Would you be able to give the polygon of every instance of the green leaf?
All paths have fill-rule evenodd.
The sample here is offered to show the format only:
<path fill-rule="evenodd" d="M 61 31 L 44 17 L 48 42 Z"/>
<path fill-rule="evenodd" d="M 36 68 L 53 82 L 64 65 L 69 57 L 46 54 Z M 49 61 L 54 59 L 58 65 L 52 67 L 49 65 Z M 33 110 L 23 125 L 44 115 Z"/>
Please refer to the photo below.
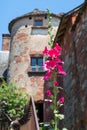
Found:
<path fill-rule="evenodd" d="M 55 114 L 55 118 L 56 117 L 61 120 L 64 119 L 64 115 L 62 114 Z"/>
<path fill-rule="evenodd" d="M 69 130 L 67 128 L 63 128 L 62 130 Z"/>
<path fill-rule="evenodd" d="M 57 114 L 59 112 L 56 110 L 54 110 L 54 114 Z"/>

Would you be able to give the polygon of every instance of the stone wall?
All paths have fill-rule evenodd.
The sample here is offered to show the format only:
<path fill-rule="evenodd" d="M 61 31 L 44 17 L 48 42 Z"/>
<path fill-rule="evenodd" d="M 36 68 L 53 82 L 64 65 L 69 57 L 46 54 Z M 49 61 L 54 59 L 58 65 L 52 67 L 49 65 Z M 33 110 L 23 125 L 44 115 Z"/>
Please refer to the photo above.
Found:
<path fill-rule="evenodd" d="M 9 55 L 9 51 L 0 51 L 0 78 L 7 78 L 7 71 L 8 67 Z"/>
<path fill-rule="evenodd" d="M 87 128 L 87 72 L 87 51 L 87 8 L 86 8 L 83 13 L 80 17 L 79 21 L 76 24 L 75 30 L 71 31 L 73 25 L 72 22 L 72 16 L 69 20 L 67 24 L 67 30 L 66 30 L 63 42 L 63 50 L 62 54 L 64 62 L 64 68 L 67 73 L 67 75 L 64 79 L 65 100 L 64 110 L 65 112 L 65 119 L 64 124 L 65 122 L 65 127 L 69 129 L 67 130 L 86 130 Z"/>
<path fill-rule="evenodd" d="M 43 77 L 44 73 L 29 73 L 29 70 L 31 62 L 31 56 L 34 55 L 42 55 L 42 52 L 45 46 L 48 46 L 49 36 L 48 34 L 43 35 L 45 34 L 38 33 L 41 28 L 43 31 L 44 32 L 49 29 L 46 27 L 48 27 L 47 18 L 46 20 L 43 16 L 43 25 L 45 26 L 35 28 L 35 34 L 33 34 L 31 33 L 33 28 L 33 22 L 34 18 L 33 17 L 30 21 L 28 17 L 25 18 L 21 19 L 17 21 L 13 24 L 11 32 L 11 45 L 10 58 L 9 67 L 8 78 L 14 82 L 20 87 L 27 92 L 29 93 L 27 94 L 33 95 L 36 101 L 43 100 L 44 100 L 44 84 Z M 53 32 L 57 33 L 56 32 L 59 24 L 59 19 L 57 18 L 52 20 L 54 25 L 53 28 Z M 35 19 L 38 19 L 38 17 L 36 18 L 35 16 Z M 44 28 L 45 27 L 47 28 Z"/>

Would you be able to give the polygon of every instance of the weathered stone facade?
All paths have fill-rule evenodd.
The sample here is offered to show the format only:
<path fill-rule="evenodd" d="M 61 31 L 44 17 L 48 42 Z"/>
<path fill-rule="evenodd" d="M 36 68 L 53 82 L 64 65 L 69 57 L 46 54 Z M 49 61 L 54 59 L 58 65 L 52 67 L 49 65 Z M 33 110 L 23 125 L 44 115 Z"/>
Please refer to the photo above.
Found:
<path fill-rule="evenodd" d="M 68 130 L 87 130 L 87 72 L 87 49 L 87 4 L 85 1 L 84 4 L 83 4 L 74 10 L 66 14 L 65 15 L 62 20 L 60 24 L 58 32 L 56 37 L 56 41 L 58 40 L 60 44 L 62 44 L 63 49 L 62 53 L 62 57 L 65 63 L 64 64 L 64 68 L 67 73 L 67 75 L 64 79 L 64 83 L 65 99 L 64 109 L 65 115 L 65 119 L 64 124 L 67 129 L 68 127 Z"/>
<path fill-rule="evenodd" d="M 65 96 L 64 113 L 65 115 L 64 126 L 70 130 L 87 130 L 87 57 L 86 59 L 87 51 L 87 2 L 85 1 L 82 5 L 64 15 L 59 25 L 60 18 L 61 17 L 55 16 L 57 15 L 52 14 L 53 34 L 57 36 L 55 38 L 55 41 L 57 41 L 62 45 L 63 49 L 62 54 L 62 58 L 65 63 L 64 64 L 64 68 L 67 73 L 67 77 L 64 77 L 64 83 L 63 81 L 64 86 Z M 33 73 L 31 70 L 31 58 L 32 56 L 39 57 L 37 56 L 42 56 L 42 52 L 45 46 L 48 46 L 49 37 L 47 33 L 49 28 L 48 25 L 47 14 L 38 10 L 34 10 L 34 11 L 23 16 L 17 18 L 11 21 L 9 25 L 9 29 L 11 34 L 11 42 L 9 36 L 10 47 L 9 69 L 8 78 L 14 81 L 17 85 L 30 94 L 33 95 L 36 101 L 40 101 L 44 100 L 44 89 L 45 91 L 44 86 L 50 87 L 52 86 L 51 82 L 46 83 L 42 80 L 44 73 L 44 72 L 37 73 L 37 72 Z M 42 110 L 44 107 L 44 114 L 43 116 L 45 121 L 49 120 L 52 116 L 47 106 L 44 103 Z M 39 19 L 43 21 L 43 26 L 41 27 L 34 26 L 34 21 Z M 7 43 L 5 38 L 3 41 L 6 44 L 3 44 L 3 50 L 8 50 L 9 50 L 9 46 L 8 49 L 4 49 L 7 48 L 8 41 Z M 56 34 L 57 28 L 58 30 L 57 34 L 57 35 Z M 58 24 L 60 28 L 58 29 Z M 45 108 L 46 106 L 47 108 L 46 110 Z"/>
<path fill-rule="evenodd" d="M 16 83 L 16 86 L 21 88 L 24 91 L 33 96 L 35 101 L 36 101 L 36 106 L 39 112 L 38 111 L 40 119 L 40 122 L 44 120 L 45 121 L 47 121 L 48 117 L 46 117 L 50 115 L 50 112 L 47 116 L 46 113 L 48 113 L 48 109 L 46 109 L 46 105 L 44 102 L 44 97 L 45 91 L 44 87 L 49 86 L 49 84 L 46 85 L 44 82 L 43 77 L 45 73 L 45 71 L 44 70 L 40 71 L 37 71 L 37 65 L 36 67 L 36 71 L 32 71 L 32 57 L 36 58 L 41 57 L 39 58 L 43 58 L 43 64 L 45 60 L 45 58 L 42 52 L 44 50 L 45 46 L 48 46 L 49 38 L 48 31 L 49 27 L 47 15 L 47 12 L 41 11 L 37 9 L 36 9 L 31 12 L 12 20 L 9 24 L 9 30 L 10 34 L 3 34 L 2 37 L 2 51 L 0 55 L 2 60 L 0 66 L 2 67 L 3 65 L 3 69 L 1 71 L 1 75 L 0 78 L 2 78 L 4 73 L 5 72 L 8 83 L 11 81 L 11 82 Z M 54 36 L 55 36 L 58 28 L 61 16 L 62 15 L 57 15 L 52 13 L 51 15 L 52 19 L 52 23 L 53 31 Z M 6 55 L 3 54 L 6 54 L 7 57 L 7 60 L 6 58 L 4 59 L 2 58 Z M 37 22 L 37 24 L 42 24 L 40 25 L 35 25 L 35 22 Z M 47 110 L 43 112 L 43 110 L 43 109 Z M 8 52 L 6 53 L 7 50 Z M 5 67 L 4 65 L 5 62 Z M 42 114 L 40 114 L 41 113 L 42 111 Z"/>
<path fill-rule="evenodd" d="M 31 72 L 31 57 L 34 56 L 34 57 L 43 56 L 42 52 L 45 46 L 48 46 L 49 38 L 48 31 L 49 27 L 48 24 L 47 13 L 45 12 L 40 11 L 36 9 L 34 11 L 29 13 L 30 14 L 25 15 L 11 21 L 9 25 L 9 29 L 11 33 L 10 53 L 9 63 L 8 78 L 13 81 L 20 87 L 30 94 L 31 95 L 33 95 L 36 101 L 45 99 L 44 98 L 44 81 L 42 80 L 44 73 L 45 72 L 40 73 L 36 72 L 35 73 Z M 52 15 L 53 34 L 55 35 L 59 24 L 60 18 L 60 17 L 56 15 Z M 43 25 L 41 26 L 35 26 L 34 24 L 35 20 L 42 20 Z"/>

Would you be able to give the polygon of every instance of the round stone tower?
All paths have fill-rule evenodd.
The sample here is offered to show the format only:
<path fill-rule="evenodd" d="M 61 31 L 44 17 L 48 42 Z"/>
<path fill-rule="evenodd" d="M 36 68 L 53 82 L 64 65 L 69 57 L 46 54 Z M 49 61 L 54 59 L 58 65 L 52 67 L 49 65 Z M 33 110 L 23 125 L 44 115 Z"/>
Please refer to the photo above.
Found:
<path fill-rule="evenodd" d="M 42 52 L 45 46 L 48 46 L 49 39 L 48 30 L 49 29 L 47 16 L 47 12 L 41 11 L 37 9 L 35 9 L 35 10 L 31 12 L 12 20 L 9 24 L 9 30 L 11 34 L 10 56 L 9 63 L 8 76 L 9 80 L 10 80 L 16 83 L 17 86 L 22 88 L 25 91 L 34 96 L 36 101 L 45 99 L 44 98 L 44 82 L 42 78 L 43 78 L 44 73 L 43 66 L 42 68 L 45 59 L 44 58 Z M 51 14 L 52 18 L 53 33 L 55 36 L 60 20 L 60 16 L 59 16 L 55 14 Z"/>

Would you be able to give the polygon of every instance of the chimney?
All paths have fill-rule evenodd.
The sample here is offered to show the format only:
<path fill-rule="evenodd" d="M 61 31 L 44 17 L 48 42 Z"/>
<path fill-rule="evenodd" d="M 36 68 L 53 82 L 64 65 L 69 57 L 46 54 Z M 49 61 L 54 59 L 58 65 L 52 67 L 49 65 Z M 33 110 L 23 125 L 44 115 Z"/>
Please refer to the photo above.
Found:
<path fill-rule="evenodd" d="M 11 37 L 10 34 L 2 34 L 2 51 L 9 51 L 10 49 L 10 41 Z"/>

